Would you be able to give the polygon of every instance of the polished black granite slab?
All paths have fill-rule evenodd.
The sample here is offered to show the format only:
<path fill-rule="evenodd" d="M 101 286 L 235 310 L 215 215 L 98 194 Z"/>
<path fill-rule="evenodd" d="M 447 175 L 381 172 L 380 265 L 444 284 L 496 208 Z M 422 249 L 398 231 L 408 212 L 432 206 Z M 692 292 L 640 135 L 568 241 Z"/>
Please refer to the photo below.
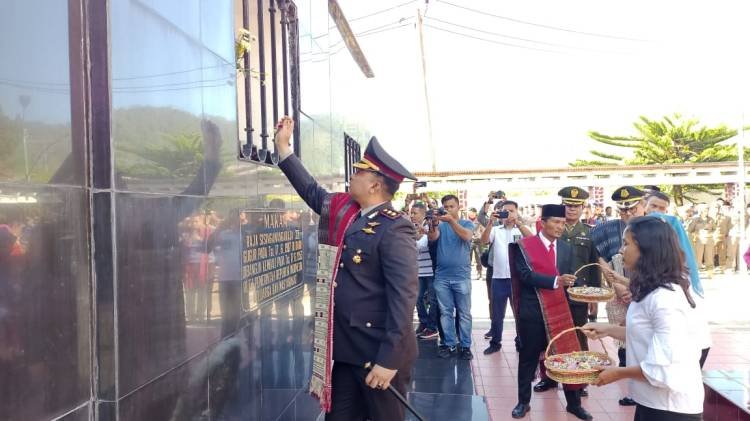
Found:
<path fill-rule="evenodd" d="M 476 421 L 489 420 L 489 413 L 484 397 L 475 395 L 475 388 L 470 361 L 455 358 L 445 359 L 437 357 L 437 341 L 419 341 L 419 356 L 413 368 L 412 375 L 412 380 L 409 386 L 408 398 L 418 412 L 426 419 L 432 421 L 440 421 L 459 420 Z M 412 415 L 407 414 L 407 420 L 417 420 Z"/>
<path fill-rule="evenodd" d="M 489 414 L 487 404 L 482 396 L 438 393 L 427 393 L 413 392 L 409 394 L 409 401 L 423 418 L 430 421 L 451 421 L 455 420 L 468 421 L 489 421 Z M 407 416 L 405 420 L 414 421 L 418 419 L 407 411 Z"/>
<path fill-rule="evenodd" d="M 90 420 L 90 403 L 84 405 L 69 413 L 57 419 L 56 421 L 86 421 Z"/>

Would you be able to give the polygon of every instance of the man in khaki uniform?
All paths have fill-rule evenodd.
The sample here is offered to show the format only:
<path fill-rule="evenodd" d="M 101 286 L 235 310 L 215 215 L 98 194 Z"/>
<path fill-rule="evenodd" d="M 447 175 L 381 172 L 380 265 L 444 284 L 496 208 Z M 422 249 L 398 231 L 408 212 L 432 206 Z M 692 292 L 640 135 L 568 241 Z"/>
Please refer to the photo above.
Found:
<path fill-rule="evenodd" d="M 728 206 L 725 205 L 718 209 L 717 208 L 716 227 L 714 234 L 714 240 L 716 252 L 718 256 L 718 267 L 723 270 L 727 267 L 727 258 L 729 243 L 729 233 L 732 227 L 732 224 Z"/>
<path fill-rule="evenodd" d="M 699 216 L 692 220 L 688 227 L 688 232 L 696 236 L 695 249 L 696 259 L 699 264 L 702 262 L 709 276 L 712 277 L 714 266 L 714 244 L 713 233 L 716 225 L 714 219 L 708 215 L 708 209 L 705 207 L 700 210 Z"/>

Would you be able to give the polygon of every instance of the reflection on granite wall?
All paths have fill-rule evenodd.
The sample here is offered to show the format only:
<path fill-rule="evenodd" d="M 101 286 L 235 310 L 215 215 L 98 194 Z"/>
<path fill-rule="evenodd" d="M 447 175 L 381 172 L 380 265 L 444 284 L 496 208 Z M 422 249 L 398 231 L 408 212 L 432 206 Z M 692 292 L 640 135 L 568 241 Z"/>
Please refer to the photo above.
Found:
<path fill-rule="evenodd" d="M 90 319 L 91 314 L 87 199 L 83 184 L 83 153 L 80 140 L 72 138 L 68 42 L 68 4 L 64 2 L 49 3 L 41 0 L 13 0 L 3 2 L 0 15 L 0 67 L 0 419 L 25 420 L 50 419 L 67 414 L 67 419 L 87 419 L 91 372 Z"/>
<path fill-rule="evenodd" d="M 9 0 L 0 14 L 0 38 L 15 41 L 0 44 L 0 353 L 0 420 L 313 420 L 319 415 L 318 405 L 306 392 L 311 370 L 312 319 L 310 305 L 315 269 L 317 216 L 309 212 L 277 169 L 238 161 L 234 50 L 234 0 L 192 0 L 180 2 L 129 0 L 47 2 L 39 0 Z M 303 112 L 301 131 L 304 161 L 327 188 L 343 188 L 343 111 L 333 117 L 332 77 L 326 57 L 332 28 L 325 1 L 299 2 Z M 242 209 L 284 208 L 283 217 L 301 229 L 304 266 L 300 285 L 255 308 L 242 307 L 240 226 L 248 223 Z M 76 69 L 88 69 L 68 45 L 80 46 L 84 28 L 75 15 L 85 9 L 95 17 L 93 4 L 108 5 L 110 104 L 98 97 L 90 100 L 93 123 L 112 121 L 88 134 L 75 130 L 88 122 L 71 80 Z"/>

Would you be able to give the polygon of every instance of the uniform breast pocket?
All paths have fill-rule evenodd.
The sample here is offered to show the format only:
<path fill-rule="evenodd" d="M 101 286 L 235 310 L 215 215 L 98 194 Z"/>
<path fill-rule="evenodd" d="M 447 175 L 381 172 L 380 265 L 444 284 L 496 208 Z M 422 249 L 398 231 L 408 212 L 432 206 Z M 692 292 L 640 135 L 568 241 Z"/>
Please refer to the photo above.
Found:
<path fill-rule="evenodd" d="M 576 239 L 574 242 L 575 255 L 580 259 L 586 260 L 589 257 L 592 245 L 591 240 L 587 239 Z"/>

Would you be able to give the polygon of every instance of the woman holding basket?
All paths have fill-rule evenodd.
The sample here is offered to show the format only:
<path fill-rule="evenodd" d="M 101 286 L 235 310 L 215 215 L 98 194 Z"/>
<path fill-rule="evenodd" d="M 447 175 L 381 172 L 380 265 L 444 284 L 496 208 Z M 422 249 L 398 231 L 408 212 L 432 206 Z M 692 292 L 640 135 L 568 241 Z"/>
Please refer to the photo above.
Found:
<path fill-rule="evenodd" d="M 698 363 L 701 353 L 700 345 L 695 340 L 700 321 L 696 317 L 695 302 L 690 293 L 690 282 L 687 276 L 684 258 L 675 234 L 671 227 L 659 218 L 646 216 L 633 219 L 626 229 L 621 251 L 625 266 L 631 273 L 629 289 L 632 295 L 632 301 L 628 309 L 625 327 L 601 323 L 590 323 L 584 326 L 584 331 L 589 338 L 598 339 L 606 336 L 625 341 L 628 350 L 626 367 L 606 368 L 593 384 L 601 386 L 624 379 L 630 380 L 630 394 L 637 404 L 634 420 L 702 420 L 704 393 L 701 370 Z"/>

